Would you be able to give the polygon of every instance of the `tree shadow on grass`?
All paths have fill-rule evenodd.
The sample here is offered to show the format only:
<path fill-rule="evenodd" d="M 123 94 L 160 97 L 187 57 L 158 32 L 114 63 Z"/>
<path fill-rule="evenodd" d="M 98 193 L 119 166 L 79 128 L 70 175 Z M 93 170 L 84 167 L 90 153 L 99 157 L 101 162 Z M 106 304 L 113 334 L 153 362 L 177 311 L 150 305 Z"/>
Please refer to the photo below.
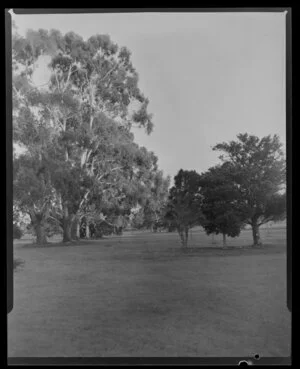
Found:
<path fill-rule="evenodd" d="M 253 245 L 233 246 L 219 247 L 221 246 L 213 247 L 192 247 L 194 246 L 183 248 L 167 248 L 168 252 L 176 254 L 179 256 L 182 255 L 191 256 L 233 256 L 265 254 L 272 254 L 283 253 L 287 251 L 285 246 L 276 244 L 266 243 L 255 248 Z"/>
<path fill-rule="evenodd" d="M 104 237 L 100 239 L 82 240 L 75 240 L 67 242 L 49 242 L 45 244 L 41 245 L 34 243 L 25 243 L 20 245 L 21 248 L 32 249 L 36 248 L 40 249 L 44 248 L 63 247 L 85 246 L 92 245 L 97 245 L 105 247 L 109 247 L 113 246 L 113 243 L 111 239 L 107 237 L 107 238 Z"/>

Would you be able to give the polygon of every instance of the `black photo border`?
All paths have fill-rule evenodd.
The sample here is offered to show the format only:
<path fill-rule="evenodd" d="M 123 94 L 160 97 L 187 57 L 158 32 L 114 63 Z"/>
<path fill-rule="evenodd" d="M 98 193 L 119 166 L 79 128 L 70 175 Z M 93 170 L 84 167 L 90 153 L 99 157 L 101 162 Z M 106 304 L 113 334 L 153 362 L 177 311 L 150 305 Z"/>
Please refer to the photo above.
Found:
<path fill-rule="evenodd" d="M 15 14 L 69 14 L 104 13 L 128 13 L 151 12 L 256 12 L 286 12 L 286 134 L 287 182 L 287 307 L 292 313 L 292 7 L 261 7 L 223 8 L 211 7 L 197 8 L 11 8 Z M 7 365 L 137 365 L 237 365 L 242 361 L 246 361 L 250 364 L 267 365 L 291 365 L 292 354 L 290 357 L 263 357 L 258 360 L 252 357 L 208 357 L 204 358 L 186 357 L 77 357 L 7 357 Z M 10 8 L 5 8 L 5 84 L 6 108 L 5 112 L 6 124 L 6 261 L 7 315 L 13 310 L 13 265 L 12 208 L 13 203 L 12 188 L 12 159 L 13 155 L 12 140 L 12 100 L 8 98 L 12 93 L 12 87 L 11 24 Z"/>

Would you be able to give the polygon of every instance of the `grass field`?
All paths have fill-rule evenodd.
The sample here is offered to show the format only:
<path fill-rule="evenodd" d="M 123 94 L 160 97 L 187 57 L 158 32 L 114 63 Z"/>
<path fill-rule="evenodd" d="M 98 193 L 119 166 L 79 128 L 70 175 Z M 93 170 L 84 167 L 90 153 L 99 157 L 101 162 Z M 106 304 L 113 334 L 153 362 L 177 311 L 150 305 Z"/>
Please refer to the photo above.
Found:
<path fill-rule="evenodd" d="M 235 246 L 224 251 L 221 247 L 221 237 L 215 237 L 214 241 L 198 230 L 192 233 L 190 252 L 183 252 L 180 248 L 179 238 L 176 234 L 160 233 L 155 234 L 135 232 L 94 241 L 83 241 L 77 244 L 62 247 L 54 244 L 46 248 L 36 248 L 22 240 L 14 245 L 14 257 L 20 262 L 14 273 L 14 309 L 8 316 L 8 357 L 26 356 L 39 357 L 64 356 L 137 356 L 142 357 L 167 356 L 252 356 L 256 354 L 263 356 L 290 356 L 291 332 L 291 316 L 286 306 L 286 239 L 285 228 L 261 232 L 265 245 L 262 249 L 241 248 L 235 247 L 251 245 L 251 231 L 244 231 L 238 239 L 228 239 L 228 246 Z"/>

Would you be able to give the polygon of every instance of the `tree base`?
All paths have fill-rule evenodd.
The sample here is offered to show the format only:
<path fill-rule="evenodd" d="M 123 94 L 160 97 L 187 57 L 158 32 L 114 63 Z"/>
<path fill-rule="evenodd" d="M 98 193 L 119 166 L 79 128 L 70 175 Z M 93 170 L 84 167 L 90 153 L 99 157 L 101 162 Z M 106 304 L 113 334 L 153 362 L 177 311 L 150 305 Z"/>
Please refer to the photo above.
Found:
<path fill-rule="evenodd" d="M 66 245 L 76 243 L 77 240 L 72 240 L 74 239 L 70 240 L 63 240 L 62 243 Z"/>
<path fill-rule="evenodd" d="M 33 244 L 39 247 L 46 247 L 50 245 L 52 243 L 48 242 L 34 242 Z"/>

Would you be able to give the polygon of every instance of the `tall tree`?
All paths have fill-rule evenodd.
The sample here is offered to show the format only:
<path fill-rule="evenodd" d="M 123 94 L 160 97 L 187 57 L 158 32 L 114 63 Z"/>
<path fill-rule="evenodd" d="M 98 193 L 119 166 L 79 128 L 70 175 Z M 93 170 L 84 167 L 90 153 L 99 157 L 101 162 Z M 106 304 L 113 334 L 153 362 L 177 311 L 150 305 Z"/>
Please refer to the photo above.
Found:
<path fill-rule="evenodd" d="M 165 214 L 165 219 L 175 225 L 179 234 L 182 244 L 182 246 L 187 247 L 189 231 L 194 226 L 202 223 L 203 219 L 203 215 L 201 211 L 200 177 L 200 176 L 195 170 L 189 171 L 181 169 L 174 178 L 175 185 L 170 189 L 167 210 Z"/>
<path fill-rule="evenodd" d="M 125 48 L 120 48 L 105 35 L 96 35 L 85 41 L 79 36 L 71 32 L 63 36 L 57 30 L 46 31 L 28 31 L 25 38 L 15 35 L 13 41 L 13 52 L 15 64 L 14 92 L 20 102 L 16 108 L 20 108 L 24 102 L 36 111 L 40 117 L 47 121 L 55 133 L 55 149 L 51 153 L 50 167 L 52 171 L 52 177 L 57 199 L 55 208 L 51 216 L 59 221 L 64 231 L 64 241 L 71 241 L 71 227 L 73 222 L 78 220 L 93 193 L 92 189 L 99 188 L 97 181 L 111 186 L 110 175 L 124 169 L 120 162 L 122 151 L 118 150 L 119 143 L 114 136 L 116 128 L 119 132 L 118 139 L 122 141 L 122 136 L 127 136 L 132 125 L 144 126 L 149 134 L 153 126 L 151 115 L 147 112 L 148 100 L 138 88 L 138 75 L 130 60 L 130 52 Z M 35 86 L 32 78 L 35 66 L 40 57 L 46 55 L 50 57 L 50 79 L 44 86 Z M 102 137 L 103 126 L 106 131 L 105 142 Z"/>
<path fill-rule="evenodd" d="M 254 245 L 261 245 L 261 240 L 259 230 L 260 226 L 270 221 L 277 221 L 285 218 L 286 206 L 285 194 L 286 172 L 286 164 L 280 141 L 277 135 L 260 138 L 247 134 L 239 134 L 236 141 L 225 142 L 216 145 L 213 149 L 224 153 L 219 158 L 230 167 L 228 177 L 240 192 L 240 200 L 243 210 L 245 222 L 252 227 L 253 240 Z"/>

